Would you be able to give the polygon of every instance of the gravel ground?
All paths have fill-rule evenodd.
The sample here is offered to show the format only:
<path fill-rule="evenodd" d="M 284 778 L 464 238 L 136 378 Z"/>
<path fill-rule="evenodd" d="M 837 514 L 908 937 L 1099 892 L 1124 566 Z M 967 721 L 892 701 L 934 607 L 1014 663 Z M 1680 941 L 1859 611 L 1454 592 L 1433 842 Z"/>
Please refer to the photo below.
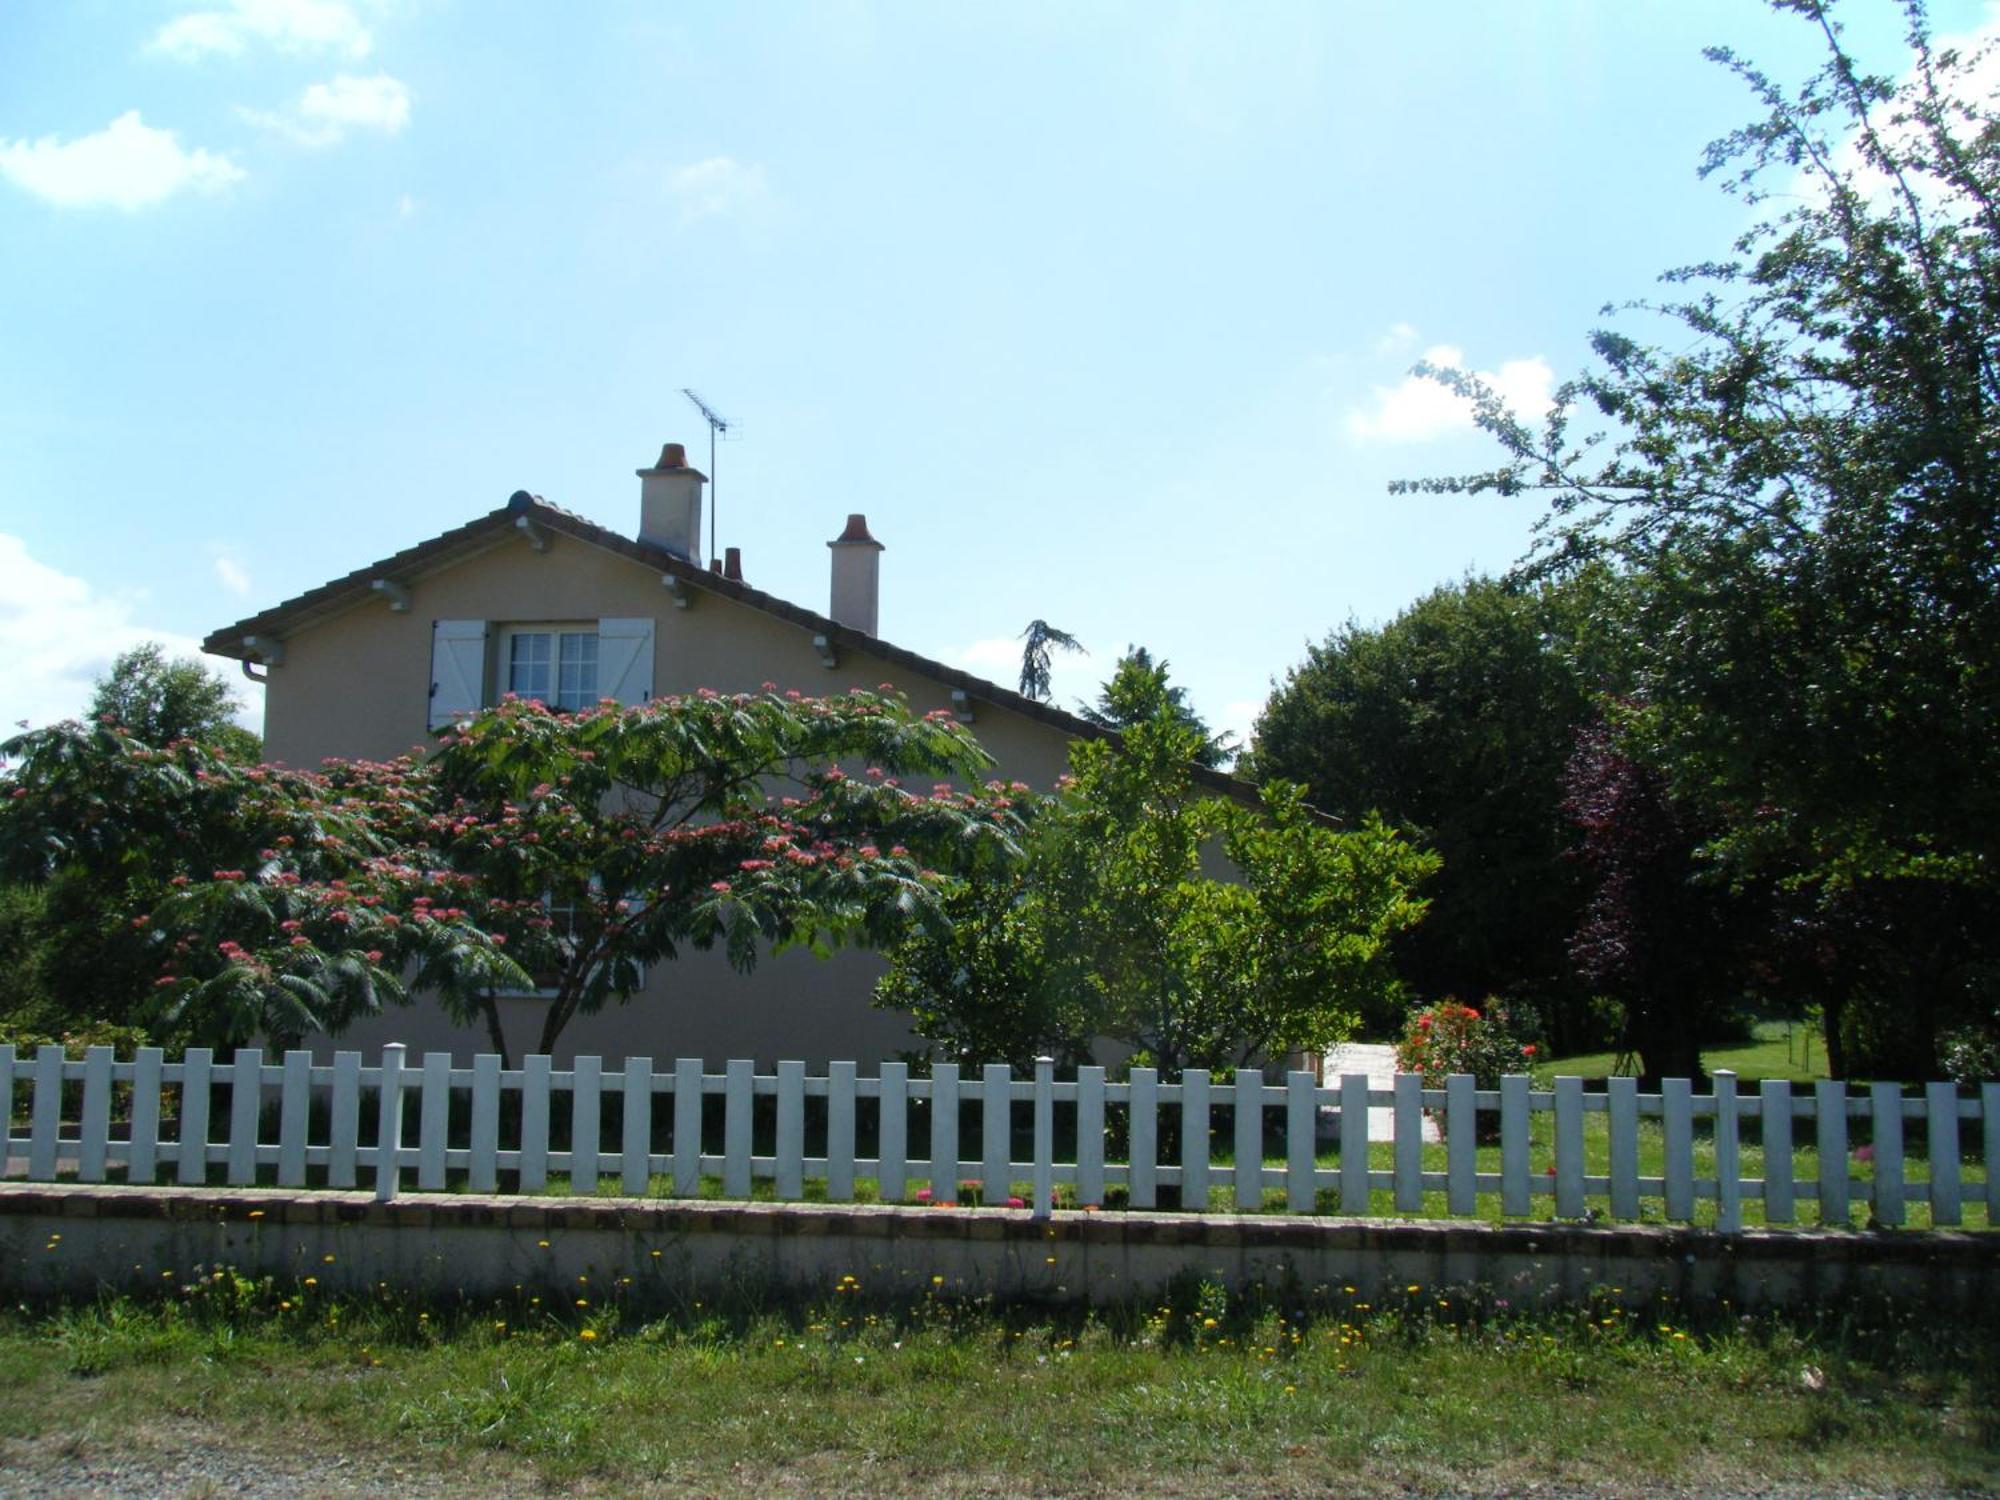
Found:
<path fill-rule="evenodd" d="M 14 1442 L 0 1444 L 0 1495 L 81 1497 L 146 1500 L 156 1497 L 307 1497 L 357 1495 L 482 1496 L 537 1493 L 532 1477 L 495 1472 L 487 1465 L 476 1463 L 441 1472 L 433 1466 L 390 1462 L 372 1455 L 345 1456 L 219 1446 L 194 1432 L 163 1430 L 128 1433 L 113 1441 L 92 1437 L 35 1445 Z"/>

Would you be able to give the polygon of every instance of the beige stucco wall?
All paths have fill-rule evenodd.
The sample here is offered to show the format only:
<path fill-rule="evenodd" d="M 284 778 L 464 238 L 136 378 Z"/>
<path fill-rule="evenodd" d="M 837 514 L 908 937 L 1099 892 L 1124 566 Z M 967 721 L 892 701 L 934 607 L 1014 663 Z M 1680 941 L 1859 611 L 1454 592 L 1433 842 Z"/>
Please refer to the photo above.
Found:
<path fill-rule="evenodd" d="M 893 683 L 919 713 L 950 706 L 948 687 L 861 651 L 843 651 L 835 669 L 822 666 L 807 631 L 756 608 L 694 588 L 691 608 L 676 608 L 655 568 L 557 533 L 539 553 L 518 537 L 412 583 L 407 613 L 376 599 L 286 636 L 284 663 L 269 672 L 265 729 L 267 755 L 286 764 L 311 767 L 324 758 L 388 758 L 427 743 L 433 621 L 478 618 L 498 624 L 648 617 L 655 621 L 654 694 L 754 690 L 767 682 L 813 694 Z M 869 1004 L 884 961 L 875 953 L 845 952 L 823 961 L 801 952 L 767 958 L 751 976 L 735 975 L 719 954 L 694 954 L 654 970 L 644 991 L 625 1006 L 570 1023 L 557 1055 L 680 1057 L 881 1061 L 918 1045 L 899 1017 Z M 1008 709 L 980 702 L 972 730 L 997 763 L 995 773 L 1047 789 L 1066 766 L 1069 739 L 1057 729 Z M 455 1029 L 433 1004 L 421 1003 L 351 1029 L 336 1044 L 373 1054 L 387 1041 L 452 1052 L 462 1060 L 490 1048 L 483 1033 Z M 532 1048 L 540 1026 L 541 1001 L 503 1001 L 510 1054 Z"/>

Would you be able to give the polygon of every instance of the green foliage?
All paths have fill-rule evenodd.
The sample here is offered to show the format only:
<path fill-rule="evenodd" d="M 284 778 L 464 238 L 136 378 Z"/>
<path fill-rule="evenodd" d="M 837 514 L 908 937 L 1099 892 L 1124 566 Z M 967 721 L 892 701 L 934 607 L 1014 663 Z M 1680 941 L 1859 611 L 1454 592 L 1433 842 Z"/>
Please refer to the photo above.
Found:
<path fill-rule="evenodd" d="M 311 774 L 243 764 L 188 740 L 151 748 L 118 725 L 62 723 L 0 746 L 13 763 L 0 804 L 0 877 L 43 888 L 50 902 L 83 892 L 101 904 L 100 932 L 125 984 L 121 1010 L 181 1039 L 228 1045 L 261 1033 L 282 1042 L 344 1026 L 423 990 L 462 1023 L 483 1019 L 500 1051 L 495 992 L 543 986 L 552 992 L 539 1047 L 548 1051 L 571 1016 L 634 996 L 648 965 L 721 942 L 739 968 L 754 964 L 759 946 L 887 940 L 930 901 L 944 869 L 967 869 L 1009 846 L 1006 809 L 946 788 L 919 795 L 902 790 L 887 771 L 957 774 L 981 763 L 979 749 L 945 713 L 917 719 L 897 700 L 863 692 L 828 699 L 706 693 L 568 715 L 512 700 L 458 727 L 431 758 L 330 764 Z M 841 760 L 871 763 L 861 777 L 840 770 Z"/>
<path fill-rule="evenodd" d="M 761 948 L 806 945 L 821 953 L 850 940 L 883 945 L 934 904 L 944 874 L 1006 857 L 1015 823 L 1006 801 L 933 784 L 941 776 L 971 777 L 988 758 L 947 712 L 913 716 L 899 698 L 864 691 L 815 699 L 776 693 L 722 695 L 706 691 L 623 710 L 612 704 L 572 715 L 512 700 L 447 734 L 433 765 L 441 842 L 452 867 L 474 877 L 489 906 L 488 921 L 551 995 L 538 1050 L 548 1050 L 571 1017 L 629 998 L 642 984 L 643 967 L 720 943 L 739 970 L 754 966 Z M 922 776 L 927 790 L 917 794 L 899 783 L 907 772 Z"/>
<path fill-rule="evenodd" d="M 1597 644 L 1618 601 L 1605 580 L 1594 576 L 1557 590 L 1477 578 L 1439 588 L 1378 629 L 1350 623 L 1313 648 L 1273 695 L 1257 722 L 1249 761 L 1252 774 L 1300 781 L 1315 806 L 1351 822 L 1373 813 L 1439 853 L 1444 865 L 1427 888 L 1432 907 L 1424 923 L 1396 945 L 1397 971 L 1421 997 L 1499 993 L 1544 1006 L 1544 1025 L 1579 1044 L 1591 1042 L 1586 997 L 1573 979 L 1566 946 L 1582 906 L 1581 881 L 1563 858 L 1570 839 L 1562 813 L 1563 775 L 1577 729 L 1590 714 L 1592 686 L 1609 669 Z M 1365 1015 L 1365 1025 L 1384 1033 L 1400 1021 L 1400 1012 L 1382 1007 Z"/>
<path fill-rule="evenodd" d="M 1084 648 L 1076 638 L 1041 619 L 1032 620 L 1022 634 L 1024 644 L 1018 689 L 1023 696 L 1044 702 L 1050 695 L 1053 651 L 1083 652 Z"/>
<path fill-rule="evenodd" d="M 1201 748 L 1194 758 L 1198 764 L 1214 770 L 1235 757 L 1237 750 L 1233 735 L 1227 732 L 1212 735 L 1207 724 L 1188 701 L 1186 689 L 1168 681 L 1169 662 L 1154 662 L 1148 648 L 1132 645 L 1118 663 L 1110 680 L 1103 684 L 1097 703 L 1079 705 L 1079 717 L 1104 729 L 1121 730 L 1144 719 L 1162 692 L 1175 714 L 1201 737 Z"/>
<path fill-rule="evenodd" d="M 878 1001 L 912 1011 L 920 1034 L 961 1058 L 1024 1060 L 1043 1050 L 1071 1061 L 1087 1055 L 1093 1037 L 1114 1039 L 1163 1069 L 1231 1066 L 1256 1056 L 1325 1045 L 1346 1035 L 1358 1009 L 1395 984 L 1385 956 L 1388 939 L 1423 914 L 1411 890 L 1436 863 L 1377 822 L 1343 834 L 1321 824 L 1295 787 L 1273 784 L 1254 809 L 1215 796 L 1196 785 L 1195 757 L 1206 738 L 1169 697 L 1162 673 L 1124 677 L 1142 692 L 1121 735 L 1073 745 L 1070 775 L 1054 799 L 1032 808 L 1021 865 L 973 881 L 947 899 L 951 926 L 925 925 L 895 951 Z M 1205 868 L 1227 862 L 1242 874 L 1239 882 L 1213 878 Z"/>
<path fill-rule="evenodd" d="M 1844 1034 L 1873 1054 L 1885 1032 L 1914 1031 L 1918 1058 L 1952 1009 L 1991 1009 L 2000 901 L 2000 595 L 1992 566 L 2000 518 L 2000 125 L 1978 55 L 1933 50 L 1920 3 L 1905 5 L 1914 67 L 1901 82 L 1865 75 L 1841 46 L 1829 3 L 1783 0 L 1825 42 L 1826 64 L 1791 91 L 1723 49 L 1710 54 L 1750 85 L 1764 117 L 1711 145 L 1704 166 L 1757 210 L 1729 258 L 1668 273 L 1666 300 L 1635 305 L 1662 325 L 1656 343 L 1613 329 L 1593 335 L 1598 366 L 1562 387 L 1543 427 L 1524 425 L 1471 376 L 1430 372 L 1469 397 L 1506 454 L 1502 467 L 1431 487 L 1549 495 L 1546 566 L 1607 557 L 1635 582 L 1633 708 L 1625 725 L 1630 752 L 1667 772 L 1675 795 L 1700 802 L 1721 828 L 1709 851 L 1742 878 L 1772 878 L 1808 898 L 1798 917 L 1828 1002 L 1830 1046 Z M 1930 897 L 1979 908 L 1954 950 L 1897 968 L 1889 957 L 1909 934 L 1875 925 L 1877 913 L 1921 911 Z"/>
<path fill-rule="evenodd" d="M 237 700 L 229 684 L 192 659 L 168 659 L 159 643 L 147 642 L 118 656 L 107 676 L 97 683 L 88 714 L 123 725 L 145 744 L 164 746 L 181 737 L 199 740 L 215 752 L 248 761 L 261 759 L 261 738 L 234 722 Z"/>

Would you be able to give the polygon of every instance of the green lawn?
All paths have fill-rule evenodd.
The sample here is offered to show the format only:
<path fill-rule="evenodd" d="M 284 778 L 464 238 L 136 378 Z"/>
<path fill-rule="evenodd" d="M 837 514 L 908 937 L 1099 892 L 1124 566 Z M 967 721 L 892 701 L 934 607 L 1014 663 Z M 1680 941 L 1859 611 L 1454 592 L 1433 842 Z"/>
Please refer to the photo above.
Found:
<path fill-rule="evenodd" d="M 581 1307 L 565 1294 L 484 1306 L 414 1306 L 390 1296 L 325 1302 L 309 1288 L 254 1285 L 226 1276 L 177 1295 L 0 1312 L 0 1489 L 86 1489 L 109 1472 L 220 1495 L 245 1475 L 390 1488 L 420 1477 L 480 1494 L 562 1487 L 746 1492 L 778 1486 L 815 1492 L 1517 1493 L 1534 1485 L 1615 1494 L 1779 1487 L 1794 1493 L 1988 1493 L 2000 1480 L 2000 1343 L 1980 1324 L 1853 1308 L 1817 1316 L 1739 1317 L 1728 1307 L 1619 1309 L 1608 1302 L 1529 1315 L 1487 1295 L 1420 1285 L 1373 1306 L 1337 1286 L 1229 1300 L 1214 1288 L 1186 1285 L 1154 1307 L 1069 1314 L 924 1299 L 880 1302 L 861 1284 L 800 1305 L 747 1293 L 728 1305 L 627 1313 L 590 1287 Z"/>
<path fill-rule="evenodd" d="M 1784 1079 L 1806 1084 L 1826 1077 L 1824 1045 L 1816 1028 L 1799 1023 L 1761 1022 L 1754 1027 L 1754 1039 L 1748 1043 L 1702 1049 L 1703 1066 L 1711 1072 L 1720 1069 L 1734 1070 L 1742 1080 Z M 1547 1087 L 1557 1075 L 1598 1078 L 1611 1076 L 1619 1070 L 1620 1054 L 1603 1052 L 1551 1059 L 1532 1070 L 1538 1087 Z"/>

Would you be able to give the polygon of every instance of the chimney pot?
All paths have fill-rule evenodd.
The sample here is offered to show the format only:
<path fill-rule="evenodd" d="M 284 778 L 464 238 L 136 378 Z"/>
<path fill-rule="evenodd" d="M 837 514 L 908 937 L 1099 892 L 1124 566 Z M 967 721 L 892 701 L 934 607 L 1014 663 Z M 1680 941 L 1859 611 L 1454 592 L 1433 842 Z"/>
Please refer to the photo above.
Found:
<path fill-rule="evenodd" d="M 885 549 L 869 532 L 864 514 L 850 513 L 843 533 L 828 544 L 831 551 L 831 594 L 829 616 L 837 623 L 873 637 L 878 634 L 880 553 Z"/>
<path fill-rule="evenodd" d="M 684 444 L 664 443 L 657 466 L 636 471 L 642 482 L 639 539 L 699 564 L 701 560 L 701 532 L 703 492 L 708 476 L 687 465 Z"/>
<path fill-rule="evenodd" d="M 723 567 L 723 575 L 725 579 L 742 582 L 741 549 L 735 546 L 725 548 L 725 559 Z"/>
<path fill-rule="evenodd" d="M 709 569 L 711 573 L 720 576 L 723 571 L 723 563 L 721 559 L 709 559 Z"/>

